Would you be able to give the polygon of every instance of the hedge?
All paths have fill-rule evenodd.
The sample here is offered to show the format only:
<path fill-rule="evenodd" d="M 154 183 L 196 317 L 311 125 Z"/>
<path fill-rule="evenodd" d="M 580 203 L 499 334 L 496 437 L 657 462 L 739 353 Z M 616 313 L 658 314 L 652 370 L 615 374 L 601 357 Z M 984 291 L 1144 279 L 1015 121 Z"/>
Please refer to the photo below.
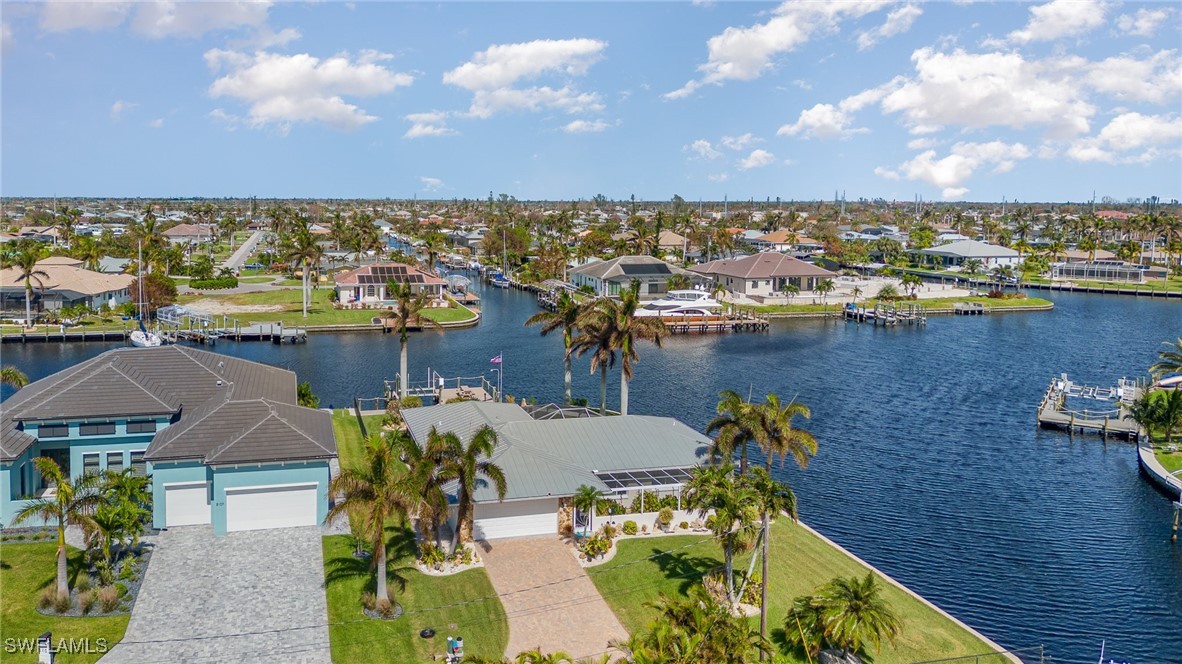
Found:
<path fill-rule="evenodd" d="M 239 285 L 239 281 L 237 277 L 224 277 L 219 278 L 200 280 L 192 280 L 189 284 L 190 288 L 198 290 L 212 290 L 234 288 Z"/>

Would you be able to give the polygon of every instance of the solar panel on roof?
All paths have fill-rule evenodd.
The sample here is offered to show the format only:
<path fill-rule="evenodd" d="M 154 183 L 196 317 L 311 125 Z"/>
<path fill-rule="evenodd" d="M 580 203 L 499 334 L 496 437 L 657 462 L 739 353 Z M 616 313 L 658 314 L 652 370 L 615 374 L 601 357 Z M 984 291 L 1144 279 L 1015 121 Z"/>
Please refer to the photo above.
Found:
<path fill-rule="evenodd" d="M 625 264 L 620 266 L 623 274 L 630 276 L 641 275 L 648 275 L 652 274 L 665 275 L 671 274 L 671 271 L 666 264 Z"/>

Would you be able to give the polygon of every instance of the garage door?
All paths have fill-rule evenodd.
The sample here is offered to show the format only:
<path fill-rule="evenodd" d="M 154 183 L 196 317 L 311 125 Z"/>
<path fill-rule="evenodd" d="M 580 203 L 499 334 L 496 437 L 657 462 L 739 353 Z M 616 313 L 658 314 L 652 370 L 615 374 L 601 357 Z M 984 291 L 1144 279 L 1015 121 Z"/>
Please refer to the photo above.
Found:
<path fill-rule="evenodd" d="M 502 503 L 478 504 L 475 509 L 474 520 L 474 538 L 485 540 L 512 537 L 546 535 L 552 535 L 557 533 L 558 498 L 531 500 Z"/>
<path fill-rule="evenodd" d="M 319 484 L 311 484 L 226 488 L 227 531 L 237 531 L 317 525 L 317 495 Z"/>
<path fill-rule="evenodd" d="M 211 524 L 211 513 L 209 499 L 208 483 L 203 482 L 198 483 L 190 483 L 168 484 L 164 485 L 166 505 L 166 527 L 205 524 Z"/>

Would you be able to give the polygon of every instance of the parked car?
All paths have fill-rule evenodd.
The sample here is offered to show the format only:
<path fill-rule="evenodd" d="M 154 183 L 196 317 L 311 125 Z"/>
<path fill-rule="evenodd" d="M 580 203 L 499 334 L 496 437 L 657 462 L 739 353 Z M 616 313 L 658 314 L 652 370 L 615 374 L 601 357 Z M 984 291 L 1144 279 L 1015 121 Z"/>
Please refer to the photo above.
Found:
<path fill-rule="evenodd" d="M 244 265 L 242 269 L 249 270 L 263 270 L 266 266 L 260 263 L 249 263 Z"/>

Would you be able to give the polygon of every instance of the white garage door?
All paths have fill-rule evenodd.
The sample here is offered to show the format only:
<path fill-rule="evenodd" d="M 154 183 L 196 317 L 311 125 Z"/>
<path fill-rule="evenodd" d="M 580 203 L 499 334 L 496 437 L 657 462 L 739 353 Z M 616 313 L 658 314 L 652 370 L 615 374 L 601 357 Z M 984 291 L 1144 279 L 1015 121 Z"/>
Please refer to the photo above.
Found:
<path fill-rule="evenodd" d="M 510 537 L 548 535 L 557 534 L 558 498 L 548 499 L 517 501 L 505 503 L 478 504 L 475 508 L 474 521 L 474 538 L 485 540 Z"/>
<path fill-rule="evenodd" d="M 236 531 L 317 525 L 317 492 L 320 485 L 313 483 L 294 485 L 242 487 L 226 489 L 226 511 L 227 531 Z"/>
<path fill-rule="evenodd" d="M 166 504 L 166 527 L 205 524 L 211 524 L 211 514 L 208 485 L 205 481 L 198 483 L 188 483 L 168 484 L 164 485 Z"/>

